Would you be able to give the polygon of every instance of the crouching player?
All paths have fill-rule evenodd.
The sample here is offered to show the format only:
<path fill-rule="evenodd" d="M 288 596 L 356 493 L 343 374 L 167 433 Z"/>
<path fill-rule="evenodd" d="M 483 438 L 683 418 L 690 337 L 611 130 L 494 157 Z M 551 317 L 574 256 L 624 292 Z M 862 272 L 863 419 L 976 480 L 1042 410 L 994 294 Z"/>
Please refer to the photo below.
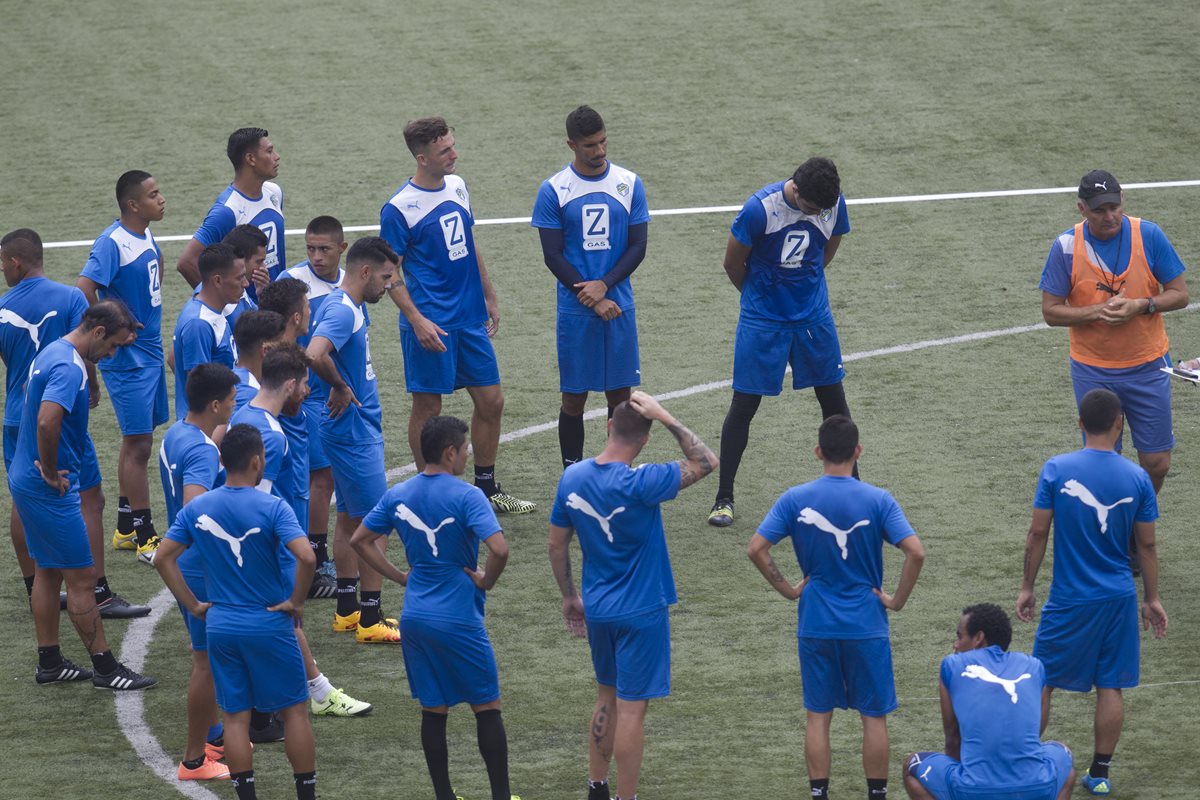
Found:
<path fill-rule="evenodd" d="M 227 473 L 226 485 L 197 497 L 179 512 L 156 556 L 155 565 L 173 594 L 195 617 L 206 620 L 209 657 L 219 706 L 224 713 L 225 755 L 239 800 L 256 799 L 249 729 L 251 709 L 280 712 L 286 731 L 286 752 L 293 769 L 297 800 L 316 799 L 315 744 L 308 716 L 308 694 L 303 657 L 295 633 L 302 620 L 303 604 L 316 562 L 306 536 L 287 502 L 255 489 L 262 477 L 265 459 L 261 434 L 250 425 L 233 425 L 223 439 L 219 451 Z M 198 602 L 178 569 L 178 556 L 188 548 L 194 546 L 204 569 L 210 602 Z M 277 553 L 284 546 L 296 559 L 295 575 L 283 575 Z"/>
<path fill-rule="evenodd" d="M 510 799 L 506 734 L 501 716 L 497 665 L 484 624 L 485 593 L 494 586 L 507 561 L 508 548 L 499 523 L 483 491 L 456 478 L 464 473 L 468 456 L 467 423 L 452 417 L 434 416 L 421 427 L 420 442 L 425 467 L 421 474 L 390 489 L 355 530 L 351 543 L 360 558 L 383 575 L 407 587 L 400 627 L 402 651 L 411 691 L 422 707 L 421 739 L 437 800 L 456 800 L 449 776 L 446 731 L 448 707 L 466 701 L 476 715 L 479 748 L 488 772 L 492 800 Z M 410 568 L 406 573 L 394 566 L 377 546 L 377 539 L 394 530 L 401 536 Z M 489 548 L 484 569 L 477 564 L 480 539 Z"/>

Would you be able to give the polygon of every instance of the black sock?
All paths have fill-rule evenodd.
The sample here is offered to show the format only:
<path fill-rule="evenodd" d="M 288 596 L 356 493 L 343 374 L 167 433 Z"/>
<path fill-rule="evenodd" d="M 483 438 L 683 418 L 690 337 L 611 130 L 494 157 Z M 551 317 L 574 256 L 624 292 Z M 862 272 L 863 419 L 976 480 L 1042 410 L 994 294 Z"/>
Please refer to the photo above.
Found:
<path fill-rule="evenodd" d="M 107 581 L 106 576 L 103 575 L 97 578 L 94 592 L 95 600 L 98 605 L 108 600 L 112 597 L 112 593 Z"/>
<path fill-rule="evenodd" d="M 381 592 L 360 591 L 360 609 L 361 613 L 359 623 L 359 627 L 370 627 L 379 623 L 381 618 L 380 611 L 380 600 Z"/>
<path fill-rule="evenodd" d="M 812 798 L 829 798 L 829 778 L 817 780 L 810 780 L 810 789 Z"/>
<path fill-rule="evenodd" d="M 734 496 L 734 483 L 743 453 L 747 445 L 750 424 L 762 400 L 761 396 L 735 391 L 726 417 L 722 427 L 719 460 L 719 480 L 717 499 L 725 499 L 732 500 Z"/>
<path fill-rule="evenodd" d="M 118 502 L 117 529 L 120 534 L 127 535 L 134 532 L 133 514 L 128 497 L 120 496 Z"/>
<path fill-rule="evenodd" d="M 822 418 L 826 419 L 835 415 L 851 416 L 845 396 L 843 384 L 841 382 L 831 385 L 814 387 L 814 392 L 821 408 Z M 856 479 L 860 478 L 857 461 L 852 469 L 852 476 Z"/>
<path fill-rule="evenodd" d="M 327 546 L 328 534 L 324 533 L 311 533 L 308 535 L 309 543 L 313 550 L 318 566 L 329 561 Z"/>
<path fill-rule="evenodd" d="M 158 535 L 153 522 L 151 509 L 150 508 L 132 510 L 132 518 L 134 529 L 137 539 L 139 545 L 144 545 L 153 537 Z"/>
<path fill-rule="evenodd" d="M 867 779 L 867 784 L 868 788 L 867 795 L 868 800 L 886 800 L 888 794 L 887 783 L 887 778 L 882 779 Z"/>
<path fill-rule="evenodd" d="M 487 497 L 497 494 L 498 490 L 495 479 L 495 465 L 481 466 L 477 464 L 474 468 L 474 485 L 482 490 Z"/>
<path fill-rule="evenodd" d="M 446 737 L 447 715 L 423 710 L 420 734 L 423 750 L 437 800 L 454 800 L 455 796 L 450 782 L 448 770 L 448 748 Z"/>
<path fill-rule="evenodd" d="M 585 432 L 583 415 L 574 416 L 560 410 L 558 429 L 561 456 L 564 469 L 571 464 L 582 460 L 585 440 Z"/>
<path fill-rule="evenodd" d="M 609 786 L 607 781 L 593 781 L 589 778 L 588 783 L 588 800 L 611 800 L 609 792 Z"/>
<path fill-rule="evenodd" d="M 250 727 L 259 730 L 266 728 L 271 723 L 271 717 L 270 713 L 260 711 L 257 709 L 251 709 Z"/>
<path fill-rule="evenodd" d="M 109 675 L 116 671 L 118 663 L 109 649 L 98 653 L 92 654 L 91 659 L 94 669 L 99 673 L 103 675 Z"/>
<path fill-rule="evenodd" d="M 38 652 L 39 668 L 44 669 L 51 669 L 57 667 L 62 664 L 63 659 L 59 645 L 55 644 L 47 647 L 39 647 Z"/>
<path fill-rule="evenodd" d="M 204 754 L 195 759 L 189 760 L 185 759 L 181 762 L 185 768 L 194 770 L 200 768 L 206 760 L 206 755 Z"/>
<path fill-rule="evenodd" d="M 230 777 L 231 783 L 236 793 L 238 800 L 257 800 L 255 789 L 254 769 L 243 772 L 231 773 Z"/>
<path fill-rule="evenodd" d="M 358 578 L 336 578 L 337 587 L 336 592 L 337 607 L 336 611 L 337 615 L 345 617 L 351 615 L 360 609 L 358 598 Z"/>
<path fill-rule="evenodd" d="M 316 771 L 302 773 L 294 773 L 294 783 L 298 800 L 316 800 Z"/>
<path fill-rule="evenodd" d="M 31 599 L 34 580 L 33 574 L 28 576 L 23 576 L 23 579 L 27 593 L 28 597 Z"/>
<path fill-rule="evenodd" d="M 1096 752 L 1093 757 L 1093 760 L 1088 772 L 1091 777 L 1096 778 L 1109 778 L 1109 769 L 1112 758 L 1112 754 L 1104 754 Z"/>
<path fill-rule="evenodd" d="M 500 709 L 489 709 L 476 713 L 478 747 L 487 768 L 493 800 L 507 800 L 511 797 L 509 779 L 507 739 Z"/>

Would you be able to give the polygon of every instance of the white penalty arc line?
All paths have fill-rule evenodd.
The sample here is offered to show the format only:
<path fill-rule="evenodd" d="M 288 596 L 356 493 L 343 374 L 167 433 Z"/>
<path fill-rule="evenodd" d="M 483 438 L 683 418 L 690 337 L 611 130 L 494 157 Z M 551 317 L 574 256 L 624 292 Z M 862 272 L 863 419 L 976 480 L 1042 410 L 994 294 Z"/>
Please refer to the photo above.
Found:
<path fill-rule="evenodd" d="M 847 199 L 847 205 L 876 205 L 974 199 L 1002 198 L 1057 194 L 1077 192 L 1078 186 L 979 191 Z M 742 205 L 727 205 L 651 210 L 651 217 L 691 215 L 721 213 L 735 213 L 741 210 Z M 1157 189 L 1191 187 L 1200 186 L 1200 180 L 1176 180 L 1124 184 L 1122 189 Z M 483 219 L 474 221 L 477 226 L 496 225 L 530 224 L 531 216 Z M 44 249 L 91 247 L 95 240 L 72 240 L 42 243 Z M 380 225 L 357 225 L 343 227 L 345 233 L 376 232 L 380 231 Z M 156 242 L 172 242 L 187 241 L 193 238 L 192 234 L 155 236 Z M 284 230 L 285 236 L 304 236 L 304 227 Z"/>

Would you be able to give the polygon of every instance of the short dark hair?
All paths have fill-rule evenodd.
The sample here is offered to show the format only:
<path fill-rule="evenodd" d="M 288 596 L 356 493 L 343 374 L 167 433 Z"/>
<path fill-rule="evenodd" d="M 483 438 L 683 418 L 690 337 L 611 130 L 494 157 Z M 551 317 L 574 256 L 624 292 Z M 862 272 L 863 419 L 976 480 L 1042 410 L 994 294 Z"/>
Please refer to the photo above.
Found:
<path fill-rule="evenodd" d="M 838 414 L 826 418 L 819 427 L 818 436 L 818 442 L 821 449 L 823 458 L 830 463 L 839 464 L 845 463 L 853 458 L 855 449 L 859 442 L 859 432 L 857 427 L 850 417 Z"/>
<path fill-rule="evenodd" d="M 420 448 L 422 457 L 425 463 L 439 464 L 446 447 L 459 447 L 464 443 L 469 429 L 467 423 L 460 419 L 450 416 L 434 416 L 426 421 L 422 427 L 420 434 Z"/>
<path fill-rule="evenodd" d="M 1012 640 L 1012 628 L 1010 619 L 1005 611 L 997 605 L 989 603 L 981 603 L 964 608 L 962 613 L 966 618 L 966 632 L 970 636 L 982 631 L 988 644 L 998 646 L 1003 650 L 1007 651 Z"/>
<path fill-rule="evenodd" d="M 566 120 L 566 132 L 569 140 L 576 141 L 604 130 L 605 126 L 601 115 L 589 106 L 581 105 L 567 115 Z"/>
<path fill-rule="evenodd" d="M 39 235 L 30 228 L 21 228 L 12 231 L 0 238 L 0 247 L 8 249 L 10 257 L 17 257 L 39 267 L 43 263 L 43 244 Z"/>
<path fill-rule="evenodd" d="M 652 420 L 643 416 L 627 401 L 622 401 L 614 410 L 612 416 L 612 434 L 621 441 L 632 444 L 639 442 L 647 435 L 652 425 Z"/>
<path fill-rule="evenodd" d="M 1087 433 L 1094 435 L 1104 434 L 1110 430 L 1118 417 L 1122 416 L 1122 406 L 1119 397 L 1109 389 L 1096 388 L 1088 391 L 1081 400 L 1079 406 L 1079 417 L 1081 425 Z"/>
<path fill-rule="evenodd" d="M 201 363 L 188 372 L 185 388 L 185 395 L 189 411 L 198 413 L 204 411 L 211 402 L 224 400 L 239 382 L 236 374 L 227 365 L 217 362 Z"/>
<path fill-rule="evenodd" d="M 120 212 L 124 212 L 129 201 L 133 200 L 140 194 L 143 183 L 153 177 L 150 173 L 140 170 L 131 170 L 122 174 L 117 181 L 115 194 Z"/>
<path fill-rule="evenodd" d="M 256 310 L 247 310 L 240 314 L 234 326 L 233 338 L 239 353 L 251 354 L 264 343 L 278 338 L 285 329 L 285 317 L 274 311 L 260 309 Z"/>
<path fill-rule="evenodd" d="M 293 342 L 277 343 L 268 350 L 263 359 L 261 374 L 262 387 L 274 390 L 283 386 L 288 380 L 295 379 L 302 382 L 307 380 L 308 369 L 311 362 L 305 351 Z"/>
<path fill-rule="evenodd" d="M 244 162 L 246 154 L 255 149 L 261 140 L 269 135 L 266 129 L 255 127 L 247 127 L 236 130 L 230 134 L 227 144 L 227 155 L 235 170 L 240 169 Z"/>
<path fill-rule="evenodd" d="M 238 258 L 247 259 L 251 258 L 260 247 L 265 250 L 269 245 L 270 240 L 266 233 L 254 225 L 242 224 L 233 228 L 220 242 L 230 246 Z"/>
<path fill-rule="evenodd" d="M 797 192 L 799 196 L 823 209 L 833 208 L 837 203 L 841 192 L 839 175 L 836 167 L 830 159 L 821 157 L 814 157 L 807 160 L 797 168 L 792 177 Z"/>
<path fill-rule="evenodd" d="M 240 471 L 247 468 L 251 459 L 254 455 L 261 455 L 264 451 L 263 443 L 260 431 L 252 425 L 245 423 L 240 423 L 232 426 L 227 430 L 219 448 L 222 462 L 227 471 Z"/>
<path fill-rule="evenodd" d="M 202 281 L 207 281 L 212 275 L 228 273 L 233 267 L 237 256 L 234 250 L 230 245 L 223 243 L 214 243 L 203 250 L 198 259 L 198 267 L 200 275 Z"/>
<path fill-rule="evenodd" d="M 286 318 L 292 314 L 300 312 L 303 305 L 307 304 L 307 286 L 303 281 L 289 277 L 282 277 L 258 290 L 258 305 L 261 310 L 275 312 L 283 316 L 286 323 Z"/>
<path fill-rule="evenodd" d="M 90 306 L 85 312 L 77 330 L 89 331 L 102 326 L 105 330 L 105 339 L 109 339 L 123 331 L 131 332 L 136 330 L 138 323 L 124 302 L 115 298 L 109 298 L 98 302 Z"/>
<path fill-rule="evenodd" d="M 347 267 L 354 267 L 364 262 L 368 262 L 377 267 L 387 264 L 395 264 L 399 258 L 388 242 L 380 237 L 368 236 L 359 239 L 352 244 L 346 256 Z"/>
<path fill-rule="evenodd" d="M 434 116 L 409 121 L 405 126 L 403 132 L 406 145 L 414 157 L 420 151 L 435 141 L 447 135 L 453 131 L 444 118 L 439 116 Z"/>
<path fill-rule="evenodd" d="M 341 222 L 333 216 L 326 215 L 322 215 L 314 218 L 309 222 L 306 228 L 306 234 L 317 235 L 322 235 L 334 237 L 340 240 L 344 240 L 344 230 Z"/>

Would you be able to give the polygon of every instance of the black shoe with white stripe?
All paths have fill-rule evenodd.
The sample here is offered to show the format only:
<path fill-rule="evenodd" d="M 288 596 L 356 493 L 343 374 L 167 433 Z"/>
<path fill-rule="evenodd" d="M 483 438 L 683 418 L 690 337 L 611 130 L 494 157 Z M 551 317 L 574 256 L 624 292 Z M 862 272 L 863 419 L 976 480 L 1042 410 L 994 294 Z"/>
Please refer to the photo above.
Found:
<path fill-rule="evenodd" d="M 96 607 L 100 609 L 100 616 L 104 619 L 132 619 L 136 617 L 144 617 L 150 615 L 150 606 L 136 606 L 114 591 L 103 603 L 99 603 Z"/>
<path fill-rule="evenodd" d="M 88 680 L 93 678 L 93 670 L 80 667 L 65 659 L 56 667 L 45 669 L 38 667 L 35 678 L 38 684 L 47 684 L 59 682 L 72 682 Z"/>
<path fill-rule="evenodd" d="M 139 674 L 119 662 L 117 668 L 113 673 L 107 674 L 96 672 L 92 677 L 94 688 L 121 691 L 142 690 L 156 685 L 157 679 Z"/>
<path fill-rule="evenodd" d="M 315 573 L 308 592 L 308 599 L 331 599 L 336 597 L 337 587 L 337 581 L 319 572 Z"/>

